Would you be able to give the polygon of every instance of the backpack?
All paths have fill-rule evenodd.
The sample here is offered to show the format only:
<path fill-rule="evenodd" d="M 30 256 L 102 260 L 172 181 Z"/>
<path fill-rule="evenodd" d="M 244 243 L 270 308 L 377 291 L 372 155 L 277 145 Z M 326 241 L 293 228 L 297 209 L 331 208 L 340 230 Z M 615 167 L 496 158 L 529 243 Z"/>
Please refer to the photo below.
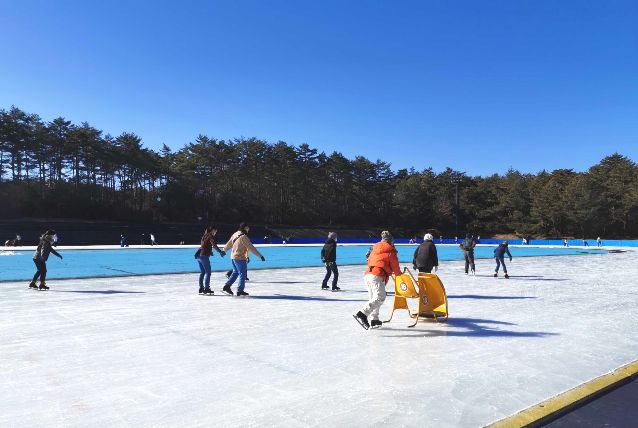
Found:
<path fill-rule="evenodd" d="M 462 244 L 464 250 L 468 250 L 472 249 L 472 239 L 470 238 L 465 238 Z"/>

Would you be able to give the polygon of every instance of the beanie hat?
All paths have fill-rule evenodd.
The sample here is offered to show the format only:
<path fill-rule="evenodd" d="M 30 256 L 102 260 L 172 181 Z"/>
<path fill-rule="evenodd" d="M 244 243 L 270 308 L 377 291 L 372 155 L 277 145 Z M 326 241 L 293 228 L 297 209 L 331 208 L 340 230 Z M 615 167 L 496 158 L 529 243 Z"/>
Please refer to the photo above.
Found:
<path fill-rule="evenodd" d="M 387 243 L 392 244 L 394 243 L 394 239 L 390 232 L 388 231 L 382 231 L 381 234 L 381 239 L 384 241 L 389 242 Z"/>
<path fill-rule="evenodd" d="M 433 236 L 429 233 L 426 233 L 424 236 L 424 240 L 427 241 L 431 241 L 433 240 Z"/>

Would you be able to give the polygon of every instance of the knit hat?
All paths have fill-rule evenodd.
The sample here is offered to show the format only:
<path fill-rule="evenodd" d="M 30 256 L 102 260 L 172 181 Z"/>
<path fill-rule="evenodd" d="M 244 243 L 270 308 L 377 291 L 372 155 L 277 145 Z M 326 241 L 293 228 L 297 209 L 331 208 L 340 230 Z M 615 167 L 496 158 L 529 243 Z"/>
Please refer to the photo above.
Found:
<path fill-rule="evenodd" d="M 424 236 L 424 240 L 427 241 L 431 241 L 433 240 L 433 236 L 429 233 L 426 233 Z"/>
<path fill-rule="evenodd" d="M 338 236 L 336 232 L 329 232 L 328 237 L 328 239 L 331 239 L 336 240 Z"/>
<path fill-rule="evenodd" d="M 394 243 L 394 239 L 390 232 L 388 231 L 382 231 L 381 234 L 381 238 L 382 240 L 388 242 L 386 243 L 392 244 Z"/>

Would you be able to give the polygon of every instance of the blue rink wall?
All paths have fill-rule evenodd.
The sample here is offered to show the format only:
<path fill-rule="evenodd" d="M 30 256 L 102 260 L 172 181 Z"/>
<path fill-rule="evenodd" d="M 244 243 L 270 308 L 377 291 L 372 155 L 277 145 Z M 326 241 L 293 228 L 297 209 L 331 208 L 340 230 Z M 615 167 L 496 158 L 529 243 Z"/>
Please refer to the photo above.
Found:
<path fill-rule="evenodd" d="M 199 272 L 199 266 L 194 258 L 195 248 L 130 248 L 112 249 L 58 249 L 64 257 L 63 261 L 51 255 L 47 264 L 48 270 L 47 278 L 53 279 L 106 277 L 157 274 Z M 267 246 L 259 249 L 266 259 L 265 263 L 255 257 L 250 258 L 249 270 L 262 269 L 313 267 L 323 266 L 320 257 L 321 246 L 298 246 Z M 33 251 L 8 250 L 0 252 L 0 281 L 29 280 L 35 271 L 32 259 Z M 529 247 L 511 247 L 512 257 L 535 257 L 544 256 L 606 254 L 606 250 L 577 248 Z M 340 265 L 366 264 L 365 254 L 371 244 L 338 246 L 337 259 Z M 439 260 L 463 260 L 463 255 L 457 246 L 438 246 Z M 400 263 L 410 267 L 416 245 L 398 245 Z M 231 268 L 230 256 L 223 258 L 216 254 L 210 259 L 213 271 L 223 271 Z M 475 249 L 475 258 L 480 259 L 492 259 L 494 246 L 480 246 Z"/>
<path fill-rule="evenodd" d="M 603 240 L 601 245 L 605 246 L 630 247 L 638 247 L 638 240 Z M 340 244 L 370 244 L 379 241 L 377 236 L 372 238 L 343 238 L 338 240 Z M 542 245 L 563 246 L 563 240 L 553 239 L 538 240 L 533 239 L 528 242 L 528 245 Z M 315 244 L 322 243 L 326 240 L 319 238 L 298 238 L 294 237 L 287 243 L 298 244 Z M 437 244 L 455 244 L 455 238 L 445 238 L 441 241 L 439 237 L 435 237 L 434 242 Z M 480 239 L 480 244 L 495 245 L 499 244 L 504 240 L 500 239 Z M 570 246 L 583 246 L 584 244 L 582 239 L 567 240 Z M 409 244 L 409 238 L 395 238 L 395 242 L 399 244 Z M 508 243 L 512 245 L 522 245 L 522 239 L 508 239 Z M 596 238 L 586 239 L 590 247 L 597 247 Z M 277 238 L 273 238 L 270 243 L 275 244 L 281 244 L 283 239 Z M 253 238 L 253 242 L 258 243 L 264 243 L 263 239 L 257 239 Z M 464 236 L 458 236 L 458 243 L 462 242 Z M 422 237 L 418 237 L 417 243 L 422 242 Z"/>

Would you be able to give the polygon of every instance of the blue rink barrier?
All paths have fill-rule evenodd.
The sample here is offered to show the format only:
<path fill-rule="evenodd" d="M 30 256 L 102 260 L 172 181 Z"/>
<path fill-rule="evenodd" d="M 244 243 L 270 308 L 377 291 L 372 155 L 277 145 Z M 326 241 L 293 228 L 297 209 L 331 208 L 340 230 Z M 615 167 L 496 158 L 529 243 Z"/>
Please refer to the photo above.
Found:
<path fill-rule="evenodd" d="M 373 244 L 379 241 L 380 237 L 373 237 L 371 238 L 338 238 L 339 244 Z M 603 240 L 601 245 L 605 246 L 630 247 L 638 247 L 638 240 Z M 543 245 L 564 246 L 563 240 L 555 239 L 531 239 L 527 245 Z M 326 241 L 322 238 L 298 238 L 294 237 L 286 242 L 289 244 L 320 244 Z M 464 238 L 459 237 L 458 242 L 453 238 L 445 238 L 441 239 L 437 237 L 432 241 L 436 244 L 460 244 Z M 497 245 L 504 241 L 501 239 L 483 238 L 476 243 L 491 245 Z M 572 239 L 568 241 L 569 246 L 584 246 L 583 239 Z M 395 243 L 402 244 L 410 244 L 410 238 L 395 238 Z M 512 245 L 523 245 L 522 239 L 508 239 L 508 243 Z M 590 247 L 597 247 L 596 237 L 592 239 L 586 239 Z M 283 239 L 277 238 L 273 238 L 269 243 L 276 244 L 282 244 Z M 264 243 L 263 239 L 261 240 L 252 238 L 254 243 Z M 416 244 L 421 243 L 423 239 L 417 239 Z"/>

